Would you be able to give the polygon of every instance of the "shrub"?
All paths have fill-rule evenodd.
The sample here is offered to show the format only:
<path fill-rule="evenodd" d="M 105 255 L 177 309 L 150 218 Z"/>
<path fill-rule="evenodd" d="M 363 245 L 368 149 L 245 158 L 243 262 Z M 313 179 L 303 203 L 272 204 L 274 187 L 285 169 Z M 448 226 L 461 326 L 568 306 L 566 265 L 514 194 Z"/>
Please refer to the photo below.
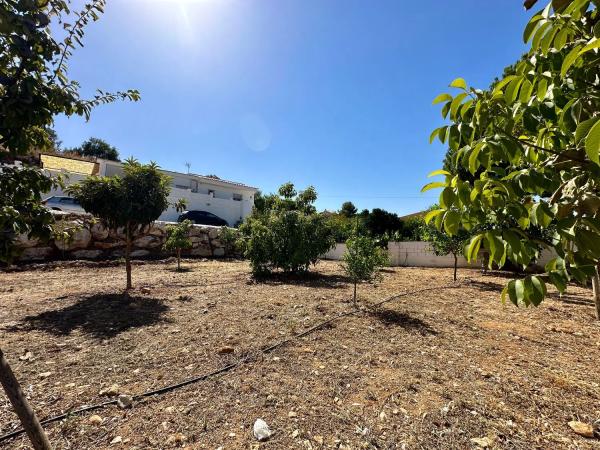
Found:
<path fill-rule="evenodd" d="M 177 258 L 177 271 L 181 271 L 181 251 L 184 249 L 188 249 L 192 247 L 192 243 L 189 234 L 190 230 L 194 224 L 189 220 L 184 220 L 184 221 L 175 225 L 169 225 L 167 228 L 167 238 L 164 244 L 164 249 L 168 251 L 175 251 Z"/>
<path fill-rule="evenodd" d="M 235 228 L 231 228 L 227 226 L 222 226 L 219 235 L 219 239 L 224 246 L 225 252 L 227 254 L 235 253 L 238 252 L 240 245 L 240 234 L 239 230 Z"/>
<path fill-rule="evenodd" d="M 280 269 L 288 273 L 296 273 L 308 270 L 309 266 L 316 263 L 319 257 L 332 248 L 335 243 L 331 229 L 322 215 L 316 214 L 313 204 L 316 199 L 316 191 L 311 187 L 297 194 L 292 183 L 287 183 L 279 189 L 279 196 L 271 196 L 271 202 L 269 208 L 251 215 L 240 228 L 243 237 L 242 246 L 244 254 L 250 261 L 254 275 L 270 273 L 274 270 Z"/>
<path fill-rule="evenodd" d="M 353 301 L 356 307 L 357 301 L 357 283 L 363 281 L 370 282 L 380 277 L 379 270 L 383 267 L 389 265 L 389 259 L 386 251 L 377 245 L 375 240 L 366 236 L 354 236 L 346 242 L 347 249 L 343 257 L 343 262 L 342 267 L 354 284 L 353 297 Z"/>

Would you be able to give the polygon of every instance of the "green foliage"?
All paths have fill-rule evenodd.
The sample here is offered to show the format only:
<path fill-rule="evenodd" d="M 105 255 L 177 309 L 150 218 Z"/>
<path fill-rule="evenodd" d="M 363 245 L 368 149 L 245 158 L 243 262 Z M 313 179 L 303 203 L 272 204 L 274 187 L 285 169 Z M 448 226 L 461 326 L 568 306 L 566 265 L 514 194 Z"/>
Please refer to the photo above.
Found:
<path fill-rule="evenodd" d="M 79 95 L 79 84 L 67 78 L 67 64 L 74 48 L 81 45 L 85 27 L 89 22 L 97 20 L 104 9 L 105 0 L 91 0 L 80 13 L 70 11 L 68 1 L 60 0 L 38 1 L 11 1 L 3 1 L 0 11 L 0 104 L 0 145 L 16 154 L 25 154 L 33 148 L 48 148 L 52 145 L 47 129 L 51 127 L 56 114 L 89 116 L 93 107 L 119 99 L 139 100 L 139 93 L 133 90 L 112 94 L 99 91 L 92 99 L 81 99 Z M 62 42 L 55 39 L 52 32 L 59 27 L 64 30 L 65 36 Z"/>
<path fill-rule="evenodd" d="M 440 209 L 429 214 L 426 219 L 453 236 L 461 229 L 476 230 L 466 254 L 473 259 L 482 244 L 489 250 L 491 264 L 502 266 L 508 260 L 521 267 L 526 267 L 542 246 L 553 247 L 559 256 L 546 266 L 547 280 L 562 292 L 571 278 L 584 282 L 595 275 L 600 256 L 600 162 L 600 95 L 599 13 L 597 3 L 584 0 L 554 1 L 532 17 L 525 29 L 524 40 L 531 43 L 529 53 L 489 90 L 484 91 L 467 87 L 463 80 L 450 84 L 459 91 L 456 95 L 444 94 L 435 99 L 442 104 L 442 116 L 451 122 L 433 131 L 432 137 L 448 145 L 462 171 L 438 171 L 433 174 L 444 176 L 444 181 L 429 184 L 422 189 L 441 188 Z M 545 279 L 538 277 L 528 277 L 523 280 L 512 280 L 502 294 L 516 304 L 538 305 L 546 293 Z M 533 234 L 553 230 L 551 242 L 540 242 Z M 476 229 L 483 224 L 489 225 L 487 229 Z"/>
<path fill-rule="evenodd" d="M 0 8 L 0 115 L 0 147 L 12 156 L 25 155 L 33 149 L 56 148 L 58 143 L 56 136 L 52 129 L 53 119 L 56 114 L 89 116 L 93 107 L 119 99 L 139 100 L 139 93 L 133 90 L 111 94 L 100 91 L 91 99 L 80 99 L 78 83 L 67 78 L 67 63 L 75 46 L 81 46 L 85 27 L 91 20 L 97 20 L 104 7 L 104 0 L 91 0 L 80 13 L 70 11 L 68 1 L 62 0 L 35 1 L 31 0 L 6 0 Z M 35 169 L 27 168 L 15 170 L 2 166 L 0 177 L 0 260 L 7 261 L 14 257 L 12 241 L 18 233 L 26 233 L 31 237 L 47 239 L 51 232 L 52 216 L 41 204 L 41 193 L 49 191 L 56 182 Z M 64 30 L 64 40 L 58 40 L 53 36 L 58 28 Z M 7 155 L 0 151 L 0 158 Z"/>
<path fill-rule="evenodd" d="M 238 229 L 232 228 L 226 226 L 222 226 L 220 230 L 219 239 L 224 246 L 226 254 L 230 254 L 239 251 L 240 247 L 240 232 Z"/>
<path fill-rule="evenodd" d="M 343 256 L 343 262 L 342 266 L 347 275 L 354 284 L 354 301 L 356 304 L 356 287 L 357 283 L 363 281 L 370 282 L 376 280 L 380 275 L 379 270 L 383 267 L 389 265 L 389 259 L 386 251 L 377 245 L 376 241 L 370 237 L 366 236 L 352 236 L 346 243 L 346 251 Z"/>
<path fill-rule="evenodd" d="M 156 163 L 144 165 L 133 159 L 128 159 L 123 166 L 124 176 L 102 177 L 89 177 L 78 183 L 69 186 L 67 192 L 78 200 L 82 207 L 88 212 L 99 218 L 110 228 L 115 230 L 120 227 L 124 228 L 126 235 L 127 243 L 125 260 L 127 264 L 127 288 L 131 287 L 131 279 L 129 256 L 132 236 L 140 229 L 156 220 L 169 205 L 168 198 L 170 191 L 170 178 L 160 172 Z"/>
<path fill-rule="evenodd" d="M 189 235 L 193 224 L 190 220 L 184 220 L 184 221 L 175 225 L 169 225 L 167 228 L 167 238 L 164 244 L 164 249 L 168 251 L 175 251 L 177 256 L 177 270 L 181 270 L 181 250 L 192 248 L 192 242 Z"/>
<path fill-rule="evenodd" d="M 19 234 L 24 234 L 32 238 L 46 240 L 51 237 L 52 231 L 53 215 L 41 203 L 41 192 L 47 192 L 58 185 L 58 181 L 45 176 L 38 168 L 1 166 L 0 171 L 0 261 L 10 263 L 16 255 L 16 250 L 14 246 L 14 240 Z"/>
<path fill-rule="evenodd" d="M 365 220 L 365 227 L 372 236 L 380 236 L 386 233 L 392 233 L 396 231 L 401 231 L 403 227 L 402 222 L 397 215 L 397 214 L 389 212 L 379 208 L 374 208 Z"/>
<path fill-rule="evenodd" d="M 352 202 L 348 201 L 343 203 L 339 212 L 339 213 L 345 217 L 350 218 L 354 217 L 357 213 L 358 211 L 354 204 Z"/>
<path fill-rule="evenodd" d="M 117 149 L 101 139 L 92 137 L 85 141 L 78 147 L 64 150 L 66 152 L 74 153 L 81 156 L 88 157 L 99 158 L 116 161 L 120 161 L 119 157 L 119 153 Z"/>
<path fill-rule="evenodd" d="M 175 225 L 171 225 L 167 226 L 167 237 L 163 248 L 168 251 L 174 251 L 192 248 L 192 243 L 189 234 L 193 224 L 190 220 L 184 220 L 184 221 Z"/>
<path fill-rule="evenodd" d="M 271 196 L 270 207 L 260 212 L 256 211 L 239 227 L 242 235 L 241 245 L 245 255 L 251 262 L 253 273 L 258 274 L 265 274 L 277 269 L 294 273 L 305 271 L 334 245 L 333 235 L 323 216 L 316 213 L 313 204 L 317 197 L 314 189 L 310 187 L 304 191 L 297 194 L 292 183 L 287 183 L 279 189 L 279 196 Z"/>

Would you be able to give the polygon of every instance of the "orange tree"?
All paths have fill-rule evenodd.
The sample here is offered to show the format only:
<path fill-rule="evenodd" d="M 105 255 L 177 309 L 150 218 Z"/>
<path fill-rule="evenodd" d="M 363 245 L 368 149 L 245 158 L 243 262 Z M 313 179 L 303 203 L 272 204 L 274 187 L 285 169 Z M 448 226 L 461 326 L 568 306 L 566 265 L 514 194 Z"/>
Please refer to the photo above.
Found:
<path fill-rule="evenodd" d="M 510 74 L 497 81 L 491 90 L 479 90 L 468 86 L 464 79 L 458 78 L 449 85 L 457 91 L 438 95 L 433 104 L 442 104 L 442 116 L 450 122 L 432 132 L 431 141 L 437 138 L 448 145 L 455 156 L 455 162 L 465 169 L 454 174 L 444 170 L 436 171 L 430 175 L 443 175 L 444 180 L 427 184 L 423 189 L 441 188 L 439 207 L 425 217 L 450 234 L 456 234 L 460 228 L 473 229 L 484 223 L 492 225 L 472 237 L 466 253 L 469 259 L 475 258 L 482 244 L 489 250 L 489 264 L 503 266 L 507 259 L 525 268 L 536 255 L 540 245 L 553 248 L 558 256 L 546 265 L 546 276 L 531 275 L 510 281 L 501 295 L 518 305 L 538 305 L 546 295 L 546 283 L 551 283 L 562 293 L 572 278 L 584 283 L 591 278 L 594 282 L 597 313 L 600 319 L 600 293 L 598 287 L 598 264 L 600 260 L 600 29 L 598 2 L 586 0 L 556 0 L 532 16 L 524 31 L 524 41 L 530 43 L 529 53 L 516 64 Z M 553 237 L 550 243 L 538 241 L 532 234 L 533 227 L 537 230 L 553 229 Z"/>

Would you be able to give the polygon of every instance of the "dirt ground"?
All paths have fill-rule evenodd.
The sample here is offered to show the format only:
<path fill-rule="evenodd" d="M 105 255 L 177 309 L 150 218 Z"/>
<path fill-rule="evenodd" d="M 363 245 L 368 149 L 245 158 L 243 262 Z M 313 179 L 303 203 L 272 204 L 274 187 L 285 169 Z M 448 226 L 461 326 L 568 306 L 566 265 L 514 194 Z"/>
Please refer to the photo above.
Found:
<path fill-rule="evenodd" d="M 103 391 L 135 395 L 204 374 L 244 357 L 245 362 L 224 374 L 134 403 L 130 410 L 112 405 L 92 413 L 73 416 L 45 427 L 56 449 L 157 449 L 183 447 L 191 449 L 396 449 L 475 448 L 479 445 L 507 449 L 600 449 L 600 441 L 577 436 L 567 425 L 572 419 L 590 423 L 600 418 L 600 327 L 595 320 L 590 290 L 574 287 L 562 299 L 554 292 L 539 308 L 521 309 L 500 303 L 499 292 L 507 279 L 498 273 L 484 275 L 474 270 L 460 270 L 460 283 L 451 283 L 451 269 L 395 268 L 386 270 L 382 283 L 358 287 L 363 307 L 399 293 L 426 288 L 435 289 L 402 297 L 375 310 L 367 308 L 264 355 L 259 350 L 351 308 L 351 288 L 336 262 L 319 262 L 311 278 L 252 281 L 245 261 L 185 261 L 186 273 L 174 273 L 172 261 L 134 265 L 134 289 L 128 298 L 122 294 L 125 270 L 121 267 L 60 267 L 0 273 L 0 343 L 41 419 L 109 399 Z M 5 396 L 0 393 L 0 434 L 11 432 L 20 425 Z M 269 441 L 260 443 L 253 437 L 252 426 L 257 418 L 265 419 L 274 433 Z M 1 449 L 27 448 L 29 442 L 24 436 L 0 443 Z M 102 423 L 94 424 L 90 417 L 100 415 Z"/>

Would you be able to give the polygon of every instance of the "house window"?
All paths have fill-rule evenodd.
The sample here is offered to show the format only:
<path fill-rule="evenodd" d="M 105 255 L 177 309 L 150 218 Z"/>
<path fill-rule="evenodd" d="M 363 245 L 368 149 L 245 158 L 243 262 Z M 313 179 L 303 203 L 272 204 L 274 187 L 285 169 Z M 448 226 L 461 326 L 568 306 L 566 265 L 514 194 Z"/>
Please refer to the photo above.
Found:
<path fill-rule="evenodd" d="M 236 201 L 242 201 L 242 194 L 237 193 L 233 193 L 233 200 Z"/>

